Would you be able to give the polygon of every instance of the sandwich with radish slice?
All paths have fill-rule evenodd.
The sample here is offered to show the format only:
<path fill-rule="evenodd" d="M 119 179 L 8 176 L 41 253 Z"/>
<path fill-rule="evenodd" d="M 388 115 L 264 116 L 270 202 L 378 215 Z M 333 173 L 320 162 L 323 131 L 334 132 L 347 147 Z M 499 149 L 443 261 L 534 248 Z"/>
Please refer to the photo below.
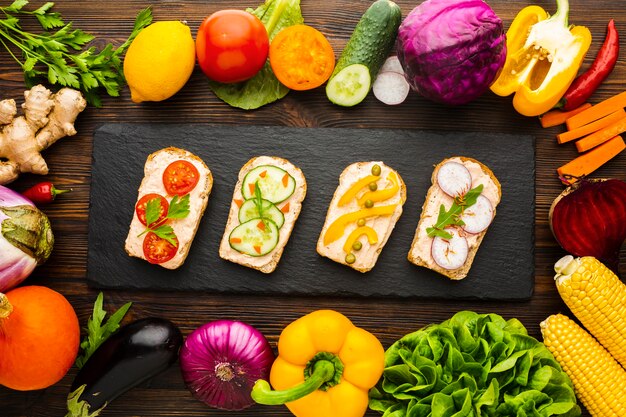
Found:
<path fill-rule="evenodd" d="M 431 178 L 432 184 L 427 193 L 420 218 L 408 257 L 410 262 L 433 270 L 454 280 L 464 279 L 470 270 L 473 260 L 486 233 L 496 214 L 496 208 L 501 198 L 501 185 L 491 170 L 475 159 L 464 157 L 452 157 L 440 162 L 435 168 Z"/>

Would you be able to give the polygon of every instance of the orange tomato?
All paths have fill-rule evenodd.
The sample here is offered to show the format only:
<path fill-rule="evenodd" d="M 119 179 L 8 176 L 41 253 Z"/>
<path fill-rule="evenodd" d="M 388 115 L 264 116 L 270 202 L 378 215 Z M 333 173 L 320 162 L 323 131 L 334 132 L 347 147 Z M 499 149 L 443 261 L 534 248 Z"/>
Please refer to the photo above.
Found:
<path fill-rule="evenodd" d="M 293 90 L 307 90 L 315 88 L 321 85 L 329 79 L 334 69 L 335 63 L 335 57 L 332 47 L 324 35 L 319 31 L 307 25 L 294 25 L 284 29 L 275 36 L 270 45 L 270 64 L 275 75 L 282 84 Z"/>

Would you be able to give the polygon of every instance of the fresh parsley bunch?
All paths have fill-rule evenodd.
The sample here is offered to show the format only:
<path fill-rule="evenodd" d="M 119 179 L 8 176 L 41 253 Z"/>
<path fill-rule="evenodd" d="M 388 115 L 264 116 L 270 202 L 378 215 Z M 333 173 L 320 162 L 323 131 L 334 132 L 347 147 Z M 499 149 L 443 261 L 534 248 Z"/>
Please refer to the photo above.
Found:
<path fill-rule="evenodd" d="M 0 19 L 0 42 L 12 57 L 23 69 L 27 87 L 31 87 L 46 78 L 50 84 L 70 87 L 80 90 L 90 104 L 101 107 L 101 100 L 99 95 L 102 89 L 110 96 L 119 97 L 120 89 L 125 83 L 121 56 L 141 30 L 152 22 L 152 13 L 150 8 L 144 9 L 137 15 L 132 33 L 122 45 L 116 48 L 110 42 L 99 52 L 94 45 L 85 49 L 87 44 L 94 40 L 94 36 L 72 27 L 72 23 L 65 23 L 60 13 L 52 12 L 53 2 L 47 2 L 34 11 L 23 10 L 29 2 L 25 0 L 15 0 L 9 7 L 0 7 L 5 19 Z M 26 16 L 35 17 L 45 31 L 41 33 L 33 33 L 23 30 L 20 25 L 20 18 Z M 15 47 L 21 51 L 21 58 L 14 53 Z"/>

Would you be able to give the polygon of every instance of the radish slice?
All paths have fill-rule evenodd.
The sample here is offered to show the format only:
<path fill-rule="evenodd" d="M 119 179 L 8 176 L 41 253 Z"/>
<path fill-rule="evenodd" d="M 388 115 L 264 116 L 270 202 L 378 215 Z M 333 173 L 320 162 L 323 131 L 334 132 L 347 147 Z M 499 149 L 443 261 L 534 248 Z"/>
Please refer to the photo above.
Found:
<path fill-rule="evenodd" d="M 439 168 L 437 175 L 437 183 L 444 193 L 452 197 L 456 197 L 464 194 L 471 189 L 472 180 L 470 172 L 463 164 L 456 162 L 447 162 Z"/>
<path fill-rule="evenodd" d="M 375 97 L 380 101 L 388 105 L 397 105 L 402 103 L 407 97 L 410 90 L 410 87 L 403 74 L 389 71 L 379 73 L 373 85 L 373 92 Z"/>
<path fill-rule="evenodd" d="M 380 67 L 379 73 L 388 72 L 394 72 L 399 74 L 404 75 L 404 71 L 402 66 L 397 56 L 391 56 L 387 58 L 387 59 L 381 68 Z"/>
<path fill-rule="evenodd" d="M 466 232 L 474 234 L 484 231 L 490 224 L 493 218 L 493 207 L 489 199 L 481 195 L 480 195 L 472 206 L 465 208 L 461 217 L 461 220 L 466 224 L 462 227 Z"/>
<path fill-rule="evenodd" d="M 431 248 L 431 254 L 435 262 L 441 267 L 448 270 L 454 270 L 463 266 L 467 259 L 469 249 L 466 238 L 459 235 L 457 230 L 453 228 L 448 228 L 444 230 L 451 234 L 453 238 L 446 240 L 438 236 L 434 238 Z"/>

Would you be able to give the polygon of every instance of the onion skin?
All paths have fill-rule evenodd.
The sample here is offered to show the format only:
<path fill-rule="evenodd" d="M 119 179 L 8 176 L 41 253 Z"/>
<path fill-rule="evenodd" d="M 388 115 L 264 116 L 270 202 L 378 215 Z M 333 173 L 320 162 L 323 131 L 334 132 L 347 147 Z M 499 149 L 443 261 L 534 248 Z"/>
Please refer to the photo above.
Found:
<path fill-rule="evenodd" d="M 626 236 L 626 182 L 616 179 L 580 179 L 557 197 L 552 204 L 549 214 L 549 221 L 552 232 L 560 246 L 565 250 L 575 256 L 591 256 L 595 257 L 617 273 L 619 264 L 619 253 Z"/>
<path fill-rule="evenodd" d="M 267 340 L 257 329 L 245 323 L 228 320 L 221 320 L 208 323 L 195 330 L 187 338 L 180 352 L 180 362 L 183 379 L 194 397 L 212 407 L 225 410 L 241 410 L 255 404 L 250 395 L 255 382 L 260 379 L 268 379 L 271 366 L 275 358 L 274 354 Z"/>

